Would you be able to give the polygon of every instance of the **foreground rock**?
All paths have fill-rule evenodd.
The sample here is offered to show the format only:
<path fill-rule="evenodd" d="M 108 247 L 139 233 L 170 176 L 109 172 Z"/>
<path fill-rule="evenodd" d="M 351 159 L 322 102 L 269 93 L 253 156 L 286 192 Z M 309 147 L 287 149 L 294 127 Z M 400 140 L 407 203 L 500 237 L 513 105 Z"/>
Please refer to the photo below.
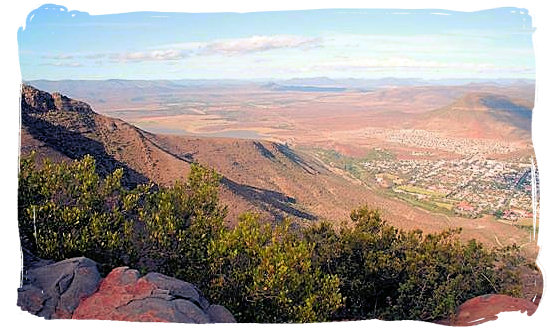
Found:
<path fill-rule="evenodd" d="M 527 312 L 527 315 L 532 315 L 537 309 L 537 305 L 529 300 L 520 298 L 516 298 L 504 295 L 498 295 L 486 295 L 473 298 L 467 301 L 458 307 L 456 315 L 454 319 L 447 323 L 454 326 L 470 326 L 497 319 L 497 313 L 515 311 Z"/>
<path fill-rule="evenodd" d="M 192 284 L 157 273 L 150 273 L 140 278 L 138 271 L 129 269 L 124 266 L 113 270 L 102 282 L 97 292 L 83 301 L 74 312 L 73 319 L 95 319 L 135 321 L 176 322 L 195 323 L 236 322 L 229 311 L 220 305 L 211 305 Z"/>
<path fill-rule="evenodd" d="M 87 258 L 81 257 L 70 259 L 55 263 L 44 261 L 36 261 L 33 266 L 24 271 L 23 279 L 24 285 L 19 289 L 18 298 L 18 304 L 22 309 L 34 314 L 48 319 L 53 318 L 70 318 L 82 299 L 86 298 L 96 291 L 100 281 L 100 276 L 95 262 Z"/>
<path fill-rule="evenodd" d="M 87 258 L 81 257 L 65 260 L 57 263 L 36 259 L 31 262 L 26 262 L 27 266 L 23 276 L 23 285 L 18 291 L 18 304 L 23 310 L 48 319 L 68 318 L 79 319 L 94 319 L 136 321 L 174 322 L 197 323 L 235 322 L 234 316 L 224 307 L 219 305 L 211 305 L 194 285 L 180 280 L 157 273 L 150 273 L 140 278 L 138 271 L 123 267 L 114 269 L 102 281 L 95 262 Z"/>

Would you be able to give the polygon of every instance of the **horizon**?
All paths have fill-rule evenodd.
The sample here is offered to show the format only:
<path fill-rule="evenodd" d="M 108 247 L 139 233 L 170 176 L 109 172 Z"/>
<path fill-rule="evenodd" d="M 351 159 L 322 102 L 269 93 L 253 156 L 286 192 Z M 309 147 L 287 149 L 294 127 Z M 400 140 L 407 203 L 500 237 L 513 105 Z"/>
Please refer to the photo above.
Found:
<path fill-rule="evenodd" d="M 532 40 L 532 22 L 527 10 L 516 8 L 500 8 L 468 13 L 444 10 L 338 9 L 236 13 L 180 13 L 138 12 L 104 15 L 92 15 L 56 5 L 45 5 L 29 13 L 25 27 L 18 30 L 20 63 L 23 80 L 172 80 L 282 80 L 315 78 L 376 80 L 384 79 L 463 80 L 535 80 L 535 67 Z"/>
<path fill-rule="evenodd" d="M 53 82 L 68 81 L 237 81 L 258 82 L 281 81 L 304 80 L 308 80 L 323 79 L 335 81 L 350 80 L 369 81 L 392 80 L 425 81 L 429 82 L 434 81 L 456 81 L 485 82 L 513 81 L 534 83 L 536 82 L 536 78 L 463 78 L 443 78 L 427 79 L 419 77 L 417 78 L 401 78 L 390 76 L 386 76 L 378 78 L 355 78 L 351 77 L 333 78 L 325 76 L 312 76 L 310 77 L 271 78 L 268 77 L 264 78 L 190 78 L 146 78 L 142 79 L 120 78 L 72 79 L 71 78 L 55 79 L 45 79 L 41 78 L 33 79 L 23 79 L 22 82 L 43 81 Z"/>

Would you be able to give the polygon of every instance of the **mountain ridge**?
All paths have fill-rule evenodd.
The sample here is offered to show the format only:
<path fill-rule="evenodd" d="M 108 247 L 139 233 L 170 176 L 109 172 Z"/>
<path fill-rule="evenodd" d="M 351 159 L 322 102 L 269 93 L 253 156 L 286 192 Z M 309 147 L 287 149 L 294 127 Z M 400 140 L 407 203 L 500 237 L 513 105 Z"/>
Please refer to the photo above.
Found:
<path fill-rule="evenodd" d="M 140 129 L 122 120 L 108 117 L 95 112 L 85 103 L 72 100 L 60 94 L 51 94 L 39 90 L 29 85 L 23 85 L 21 103 L 22 114 L 21 145 L 23 155 L 35 150 L 40 158 L 52 157 L 54 161 L 66 161 L 80 158 L 88 153 L 96 158 L 98 171 L 105 175 L 117 168 L 123 168 L 125 173 L 123 181 L 127 186 L 133 186 L 151 181 L 163 185 L 169 185 L 186 177 L 190 170 L 190 165 L 195 162 L 211 167 L 223 174 L 221 196 L 223 202 L 231 205 L 229 217 L 234 222 L 240 213 L 251 210 L 259 212 L 273 219 L 292 217 L 304 220 L 315 220 L 321 217 L 328 218 L 336 212 L 338 219 L 345 219 L 349 210 L 366 198 L 357 187 L 358 195 L 350 202 L 338 200 L 339 194 L 348 189 L 347 181 L 333 174 L 321 163 L 303 154 L 298 154 L 287 146 L 274 142 L 225 138 L 199 138 L 183 136 L 156 135 Z"/>

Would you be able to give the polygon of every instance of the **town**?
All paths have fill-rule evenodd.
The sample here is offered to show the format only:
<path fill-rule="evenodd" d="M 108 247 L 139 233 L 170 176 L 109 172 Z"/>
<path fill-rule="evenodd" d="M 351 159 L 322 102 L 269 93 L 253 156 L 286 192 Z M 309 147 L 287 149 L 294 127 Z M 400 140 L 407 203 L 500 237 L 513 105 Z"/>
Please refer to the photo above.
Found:
<path fill-rule="evenodd" d="M 399 159 L 389 150 L 377 147 L 368 152 L 366 156 L 361 158 L 348 157 L 333 150 L 316 149 L 315 154 L 329 166 L 341 169 L 375 190 L 389 197 L 400 199 L 420 208 L 452 216 L 476 218 L 488 215 L 509 224 L 523 225 L 531 224 L 533 207 L 532 192 L 532 176 L 531 171 L 535 168 L 536 186 L 538 190 L 538 172 L 535 165 L 527 158 L 499 160 L 480 154 L 466 155 L 456 159 L 429 159 L 430 151 L 415 151 L 411 153 L 412 158 Z"/>
<path fill-rule="evenodd" d="M 463 155 L 488 154 L 506 154 L 517 150 L 517 146 L 512 143 L 490 139 L 446 137 L 442 134 L 437 132 L 428 131 L 420 129 L 394 129 L 372 128 L 367 128 L 363 130 L 366 137 L 379 139 L 387 142 L 403 144 L 412 147 L 435 149 Z"/>
<path fill-rule="evenodd" d="M 469 217 L 478 217 L 485 214 L 493 215 L 499 219 L 517 221 L 532 216 L 531 172 L 532 168 L 531 163 L 523 162 L 509 162 L 500 160 L 488 159 L 478 156 L 474 156 L 456 160 L 390 160 L 386 159 L 361 162 L 362 166 L 368 174 L 366 178 L 380 187 L 387 190 L 399 198 L 431 208 L 451 212 L 457 215 Z"/>

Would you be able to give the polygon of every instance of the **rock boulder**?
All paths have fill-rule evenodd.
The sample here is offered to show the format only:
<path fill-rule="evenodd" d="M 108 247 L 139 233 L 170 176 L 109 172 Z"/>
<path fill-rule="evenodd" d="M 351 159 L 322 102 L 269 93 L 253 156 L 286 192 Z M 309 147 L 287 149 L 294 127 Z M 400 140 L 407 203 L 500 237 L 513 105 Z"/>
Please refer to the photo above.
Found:
<path fill-rule="evenodd" d="M 530 316 L 537 310 L 537 305 L 529 300 L 520 298 L 516 298 L 504 295 L 494 294 L 475 297 L 468 300 L 458 307 L 455 317 L 451 320 L 449 324 L 455 326 L 470 326 L 497 319 L 497 315 L 502 312 L 518 311 L 525 312 Z"/>
<path fill-rule="evenodd" d="M 70 318 L 82 299 L 91 295 L 97 290 L 100 280 L 100 276 L 95 262 L 87 258 L 82 257 L 78 257 L 55 263 L 43 262 L 44 266 L 34 266 L 24 271 L 22 287 L 18 291 L 18 305 L 24 310 L 26 310 L 33 314 L 47 318 Z"/>
<path fill-rule="evenodd" d="M 155 322 L 174 322 L 197 323 L 228 322 L 236 322 L 229 311 L 220 305 L 210 305 L 195 286 L 186 282 L 157 273 L 150 273 L 140 278 L 138 271 L 122 267 L 115 269 L 102 281 L 98 291 L 94 294 L 82 301 L 73 314 L 73 319 L 94 319 Z"/>
<path fill-rule="evenodd" d="M 218 322 L 236 322 L 231 313 L 222 305 L 211 305 L 193 284 L 153 272 L 141 277 L 138 271 L 124 267 L 115 268 L 102 281 L 95 262 L 85 257 L 74 258 L 55 263 L 37 258 L 25 252 L 25 267 L 22 287 L 18 289 L 18 305 L 24 310 L 36 315 L 50 319 L 61 318 L 161 322 L 209 323 Z"/>

